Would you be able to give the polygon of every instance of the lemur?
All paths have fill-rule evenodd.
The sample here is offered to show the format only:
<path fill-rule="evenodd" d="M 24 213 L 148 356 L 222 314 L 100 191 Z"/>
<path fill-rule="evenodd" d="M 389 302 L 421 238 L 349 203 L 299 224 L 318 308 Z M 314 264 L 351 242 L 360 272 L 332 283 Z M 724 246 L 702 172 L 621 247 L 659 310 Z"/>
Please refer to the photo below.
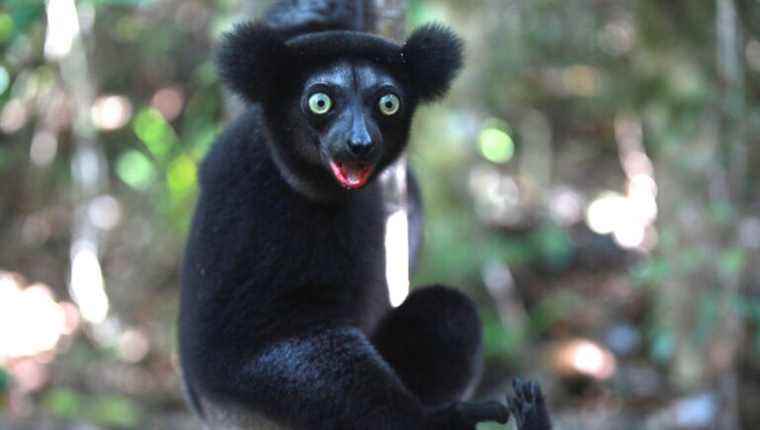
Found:
<path fill-rule="evenodd" d="M 260 22 L 240 24 L 224 37 L 217 57 L 221 80 L 246 103 L 245 112 L 232 122 L 214 144 L 199 170 L 200 193 L 184 256 L 179 328 L 182 375 L 190 405 L 210 429 L 434 429 L 469 430 L 482 421 L 506 422 L 512 414 L 521 430 L 545 430 L 551 428 L 540 389 L 535 383 L 517 383 L 509 403 L 467 401 L 482 368 L 481 322 L 472 301 L 457 290 L 442 286 L 417 287 L 400 308 L 390 308 L 385 277 L 384 223 L 386 214 L 378 175 L 399 157 L 407 144 L 416 107 L 443 97 L 463 64 L 463 43 L 453 31 L 439 24 L 419 27 L 403 45 L 367 32 L 373 21 L 369 0 L 288 0 L 277 2 Z M 420 198 L 414 177 L 410 171 L 412 248 L 420 243 Z"/>

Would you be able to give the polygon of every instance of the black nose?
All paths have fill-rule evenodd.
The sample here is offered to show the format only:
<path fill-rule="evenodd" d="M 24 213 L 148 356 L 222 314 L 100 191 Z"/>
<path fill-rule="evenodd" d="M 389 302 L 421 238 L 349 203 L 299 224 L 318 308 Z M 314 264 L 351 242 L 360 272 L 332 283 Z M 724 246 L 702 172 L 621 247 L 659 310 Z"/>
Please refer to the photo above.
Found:
<path fill-rule="evenodd" d="M 358 156 L 364 156 L 370 153 L 373 147 L 373 144 L 371 140 L 363 140 L 365 139 L 357 140 L 352 139 L 348 141 L 348 147 L 352 154 Z"/>

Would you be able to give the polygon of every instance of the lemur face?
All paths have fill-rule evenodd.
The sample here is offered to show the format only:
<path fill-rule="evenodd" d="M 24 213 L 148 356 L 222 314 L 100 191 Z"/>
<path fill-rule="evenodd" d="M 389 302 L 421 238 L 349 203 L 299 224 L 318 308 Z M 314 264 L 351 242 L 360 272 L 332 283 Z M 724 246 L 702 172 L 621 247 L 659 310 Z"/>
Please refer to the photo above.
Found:
<path fill-rule="evenodd" d="M 296 123 L 307 122 L 311 131 L 306 136 L 307 143 L 303 149 L 305 156 L 317 162 L 332 174 L 338 183 L 346 189 L 358 189 L 367 184 L 375 172 L 392 161 L 402 150 L 406 140 L 413 104 L 406 96 L 400 83 L 381 68 L 371 63 L 342 61 L 317 70 L 305 80 L 300 96 L 300 109 L 292 114 L 302 117 Z"/>
<path fill-rule="evenodd" d="M 331 198 L 333 194 L 344 195 L 342 191 L 362 188 L 397 157 L 407 143 L 411 119 L 417 104 L 438 100 L 444 95 L 462 65 L 462 41 L 448 28 L 438 25 L 426 25 L 416 30 L 403 45 L 371 34 L 351 31 L 325 31 L 309 33 L 289 38 L 266 24 L 241 24 L 226 36 L 219 52 L 218 63 L 222 80 L 246 101 L 262 108 L 267 136 L 266 141 L 283 176 L 295 189 L 316 199 Z"/>

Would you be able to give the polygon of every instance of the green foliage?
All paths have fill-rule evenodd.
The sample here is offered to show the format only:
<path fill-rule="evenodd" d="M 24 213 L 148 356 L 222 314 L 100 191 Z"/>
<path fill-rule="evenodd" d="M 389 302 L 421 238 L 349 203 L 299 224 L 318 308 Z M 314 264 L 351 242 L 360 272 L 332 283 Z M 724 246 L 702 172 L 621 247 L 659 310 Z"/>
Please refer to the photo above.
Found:
<path fill-rule="evenodd" d="M 133 130 L 138 137 L 145 145 L 156 160 L 163 162 L 169 154 L 173 146 L 177 144 L 178 139 L 171 126 L 164 119 L 160 112 L 155 109 L 142 109 L 136 116 L 133 123 Z"/>
<path fill-rule="evenodd" d="M 655 332 L 651 337 L 651 355 L 656 362 L 660 364 L 667 364 L 672 358 L 675 352 L 676 342 L 675 333 L 671 330 L 662 329 Z"/>
<path fill-rule="evenodd" d="M 736 276 L 744 271 L 747 259 L 747 253 L 744 248 L 735 247 L 723 249 L 718 260 L 718 270 L 722 275 L 730 277 Z"/>
<path fill-rule="evenodd" d="M 509 359 L 519 356 L 520 348 L 526 340 L 526 333 L 522 330 L 516 327 L 509 327 L 504 325 L 497 314 L 485 310 L 480 313 L 484 329 L 483 338 L 486 354 L 490 357 L 500 359 Z"/>
<path fill-rule="evenodd" d="M 6 13 L 2 13 L 0 16 L 0 43 L 4 42 L 10 39 L 14 31 L 15 25 L 13 19 L 10 15 Z"/>
<path fill-rule="evenodd" d="M 5 43 L 11 42 L 17 37 L 26 34 L 37 23 L 44 18 L 44 2 L 40 1 L 18 0 L 6 0 L 0 6 L 0 48 Z"/>
<path fill-rule="evenodd" d="M 584 299 L 578 293 L 571 291 L 562 291 L 547 297 L 540 302 L 533 313 L 530 323 L 533 332 L 539 334 L 545 333 L 556 323 L 560 321 L 565 320 L 576 313 L 585 306 Z"/>
<path fill-rule="evenodd" d="M 135 428 L 140 422 L 142 418 L 142 412 L 139 406 L 133 401 L 123 396 L 105 395 L 90 395 L 64 388 L 54 388 L 47 393 L 42 402 L 46 409 L 54 415 L 65 419 L 76 420 L 86 419 L 96 425 Z"/>
<path fill-rule="evenodd" d="M 6 370 L 1 367 L 0 368 L 0 396 L 8 392 L 10 388 L 11 381 L 11 377 L 10 376 L 6 371 Z"/>
<path fill-rule="evenodd" d="M 631 278 L 636 286 L 642 286 L 651 287 L 661 285 L 672 275 L 672 270 L 670 262 L 666 259 L 655 256 L 639 263 L 631 269 Z"/>
<path fill-rule="evenodd" d="M 75 419 L 80 415 L 82 407 L 82 400 L 80 395 L 74 391 L 66 389 L 52 389 L 46 396 L 44 402 L 47 408 L 54 414 L 64 418 Z"/>
<path fill-rule="evenodd" d="M 120 179 L 132 187 L 139 190 L 145 190 L 151 186 L 156 176 L 156 170 L 151 160 L 138 150 L 131 149 L 123 153 L 116 161 L 116 171 Z"/>

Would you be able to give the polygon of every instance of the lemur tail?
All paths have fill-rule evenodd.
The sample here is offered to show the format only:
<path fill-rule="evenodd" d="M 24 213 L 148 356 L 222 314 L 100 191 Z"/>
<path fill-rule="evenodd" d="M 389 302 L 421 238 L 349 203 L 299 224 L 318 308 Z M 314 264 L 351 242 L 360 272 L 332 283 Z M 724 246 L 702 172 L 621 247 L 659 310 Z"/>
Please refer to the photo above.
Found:
<path fill-rule="evenodd" d="M 264 15 L 264 21 L 270 26 L 283 32 L 290 37 L 311 32 L 335 30 L 349 30 L 371 32 L 375 30 L 375 20 L 373 4 L 373 0 L 277 0 Z"/>

